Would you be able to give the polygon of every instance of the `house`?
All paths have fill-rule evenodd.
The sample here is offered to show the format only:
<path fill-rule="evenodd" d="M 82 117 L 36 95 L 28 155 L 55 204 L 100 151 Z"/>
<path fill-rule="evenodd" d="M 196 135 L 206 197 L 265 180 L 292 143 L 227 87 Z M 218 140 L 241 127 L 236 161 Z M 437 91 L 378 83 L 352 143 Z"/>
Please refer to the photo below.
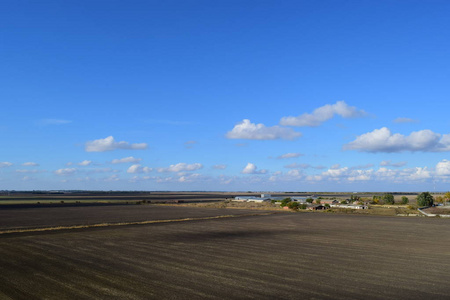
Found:
<path fill-rule="evenodd" d="M 324 210 L 328 208 L 323 205 L 310 205 L 312 206 L 308 206 L 307 209 L 310 210 Z"/>
<path fill-rule="evenodd" d="M 337 200 L 321 199 L 320 202 L 322 204 L 327 204 L 332 205 L 339 204 L 339 201 Z"/>

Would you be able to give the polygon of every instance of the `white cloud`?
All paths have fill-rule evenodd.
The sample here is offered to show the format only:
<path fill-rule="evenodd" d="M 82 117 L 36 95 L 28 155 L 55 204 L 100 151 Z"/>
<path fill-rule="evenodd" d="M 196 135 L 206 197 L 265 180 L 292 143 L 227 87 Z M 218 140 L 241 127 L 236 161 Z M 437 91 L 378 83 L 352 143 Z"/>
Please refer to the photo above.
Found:
<path fill-rule="evenodd" d="M 200 177 L 201 179 L 201 174 L 195 173 L 191 174 L 189 174 L 181 176 L 178 179 L 179 182 L 192 182 L 198 180 Z"/>
<path fill-rule="evenodd" d="M 276 158 L 281 159 L 295 158 L 299 157 L 304 155 L 300 153 L 287 153 L 282 155 L 281 155 Z"/>
<path fill-rule="evenodd" d="M 324 122 L 334 117 L 334 115 L 339 115 L 344 118 L 352 118 L 364 116 L 366 114 L 363 110 L 359 110 L 355 107 L 347 105 L 344 101 L 339 101 L 334 104 L 330 105 L 330 104 L 320 107 L 314 110 L 312 114 L 306 113 L 299 116 L 295 117 L 294 116 L 284 117 L 280 120 L 280 124 L 284 126 L 302 126 L 315 127 L 320 125 Z"/>
<path fill-rule="evenodd" d="M 104 179 L 105 182 L 108 182 L 119 181 L 120 179 L 117 174 L 114 174 Z"/>
<path fill-rule="evenodd" d="M 380 163 L 380 166 L 385 166 L 398 167 L 402 167 L 406 165 L 408 163 L 405 161 L 394 163 L 390 161 L 392 160 L 385 160 Z"/>
<path fill-rule="evenodd" d="M 227 168 L 227 165 L 223 164 L 218 164 L 220 165 L 215 165 L 211 168 L 218 170 L 222 170 Z"/>
<path fill-rule="evenodd" d="M 81 162 L 76 165 L 83 166 L 87 166 L 92 164 L 92 161 L 88 160 L 85 160 Z"/>
<path fill-rule="evenodd" d="M 34 162 L 26 162 L 21 165 L 23 166 L 39 166 L 39 164 Z"/>
<path fill-rule="evenodd" d="M 138 163 L 143 159 L 139 158 L 135 158 L 132 156 L 128 157 L 127 157 L 119 159 L 114 159 L 110 162 L 113 164 L 126 163 Z"/>
<path fill-rule="evenodd" d="M 154 169 L 147 167 L 143 167 L 139 164 L 134 164 L 127 169 L 127 173 L 148 173 L 152 171 Z"/>
<path fill-rule="evenodd" d="M 105 138 L 86 142 L 85 147 L 86 152 L 100 152 L 111 151 L 119 149 L 136 150 L 142 150 L 147 148 L 149 146 L 145 143 L 137 143 L 131 144 L 124 141 L 116 142 L 113 137 L 114 136 L 110 136 Z"/>
<path fill-rule="evenodd" d="M 76 173 L 77 171 L 77 169 L 75 168 L 62 168 L 64 169 L 59 169 L 54 172 L 57 175 L 65 176 L 66 175 L 72 175 Z"/>
<path fill-rule="evenodd" d="M 424 168 L 418 167 L 411 169 L 407 169 L 404 171 L 409 172 L 409 175 L 407 177 L 407 179 L 414 180 L 421 180 L 431 178 L 431 173 L 428 169 L 427 167 L 422 167 Z"/>
<path fill-rule="evenodd" d="M 418 121 L 413 119 L 401 117 L 397 118 L 392 122 L 397 123 L 417 123 Z"/>
<path fill-rule="evenodd" d="M 450 174 L 450 161 L 445 159 L 437 163 L 436 168 L 436 174 L 439 176 L 449 176 Z"/>
<path fill-rule="evenodd" d="M 167 168 L 158 168 L 158 172 L 175 172 L 192 171 L 197 170 L 203 168 L 203 165 L 199 163 L 188 164 L 186 163 L 177 163 L 179 164 L 171 165 Z"/>
<path fill-rule="evenodd" d="M 353 141 L 343 146 L 345 150 L 356 150 L 364 152 L 397 152 L 412 151 L 437 152 L 450 151 L 450 134 L 441 135 L 430 130 L 424 130 L 413 132 L 408 136 L 405 136 L 401 134 L 393 134 L 388 128 L 384 127 L 383 128 L 374 130 L 374 131 L 360 135 Z"/>
<path fill-rule="evenodd" d="M 61 119 L 43 119 L 37 122 L 39 123 L 37 124 L 42 125 L 62 125 L 71 123 L 73 121 Z"/>
<path fill-rule="evenodd" d="M 267 173 L 267 170 L 263 169 L 264 170 L 257 170 L 257 166 L 256 165 L 252 163 L 248 163 L 245 168 L 240 172 L 243 174 L 263 174 Z"/>
<path fill-rule="evenodd" d="M 9 162 L 0 162 L 0 168 L 9 167 L 13 165 L 13 163 Z"/>
<path fill-rule="evenodd" d="M 43 173 L 47 171 L 37 170 L 33 169 L 35 170 L 23 169 L 19 169 L 14 172 L 21 173 L 28 173 L 30 174 Z"/>
<path fill-rule="evenodd" d="M 283 139 L 292 140 L 297 138 L 301 136 L 302 134 L 291 129 L 279 126 L 267 127 L 263 124 L 259 124 L 251 123 L 249 119 L 245 119 L 239 123 L 230 131 L 225 135 L 229 139 L 240 139 L 263 140 L 268 140 Z"/>
<path fill-rule="evenodd" d="M 367 181 L 372 179 L 372 176 L 373 170 L 355 170 L 349 175 L 348 180 L 349 181 Z"/>

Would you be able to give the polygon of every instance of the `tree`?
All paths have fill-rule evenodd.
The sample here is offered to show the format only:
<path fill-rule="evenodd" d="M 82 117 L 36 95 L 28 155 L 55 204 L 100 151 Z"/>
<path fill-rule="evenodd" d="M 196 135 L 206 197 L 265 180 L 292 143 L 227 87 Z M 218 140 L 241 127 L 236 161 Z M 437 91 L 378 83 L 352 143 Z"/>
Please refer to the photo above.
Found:
<path fill-rule="evenodd" d="M 297 210 L 299 209 L 300 204 L 297 202 L 289 202 L 287 205 L 290 209 Z"/>
<path fill-rule="evenodd" d="M 409 201 L 408 197 L 404 196 L 402 196 L 401 200 L 401 204 L 405 205 L 409 203 Z"/>
<path fill-rule="evenodd" d="M 286 198 L 282 200 L 280 206 L 283 207 L 289 205 L 287 204 L 291 202 L 291 198 Z"/>
<path fill-rule="evenodd" d="M 372 202 L 370 203 L 375 204 L 379 204 L 380 197 L 376 195 L 374 195 L 372 199 Z"/>
<path fill-rule="evenodd" d="M 312 198 L 308 198 L 307 197 L 306 202 L 311 203 L 315 200 Z"/>
<path fill-rule="evenodd" d="M 387 204 L 393 204 L 395 203 L 394 198 L 395 197 L 391 194 L 384 194 L 383 197 L 384 202 Z"/>
<path fill-rule="evenodd" d="M 417 205 L 420 206 L 432 206 L 434 202 L 434 199 L 432 195 L 428 192 L 422 192 L 422 193 L 418 195 L 417 200 Z"/>
<path fill-rule="evenodd" d="M 316 204 L 320 204 L 321 202 L 321 200 L 319 199 L 317 199 L 315 200 Z"/>
<path fill-rule="evenodd" d="M 448 193 L 445 193 L 444 198 L 445 196 L 445 200 L 446 202 L 450 201 L 450 192 L 446 192 Z"/>
<path fill-rule="evenodd" d="M 437 203 L 443 203 L 444 201 L 444 197 L 440 196 L 437 196 L 435 200 L 436 200 Z"/>

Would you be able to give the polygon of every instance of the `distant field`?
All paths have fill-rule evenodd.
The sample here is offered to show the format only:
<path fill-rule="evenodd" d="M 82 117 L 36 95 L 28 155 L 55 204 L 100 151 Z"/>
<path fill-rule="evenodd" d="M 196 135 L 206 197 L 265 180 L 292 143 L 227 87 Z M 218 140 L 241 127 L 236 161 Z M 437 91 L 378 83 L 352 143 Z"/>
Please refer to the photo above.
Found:
<path fill-rule="evenodd" d="M 255 196 L 259 196 L 261 193 L 250 192 L 78 192 L 76 193 L 60 193 L 56 194 L 48 193 L 8 193 L 0 194 L 0 206 L 4 205 L 19 204 L 35 204 L 39 202 L 41 204 L 61 204 L 62 201 L 67 204 L 80 203 L 132 203 L 142 201 L 153 203 L 164 203 L 183 202 L 190 203 L 213 202 L 227 200 L 239 195 Z M 349 199 L 352 195 L 356 195 L 366 199 L 370 199 L 375 195 L 383 195 L 383 193 L 325 193 L 303 192 L 298 192 L 294 193 L 272 193 L 273 196 L 281 197 L 302 196 L 316 195 L 326 198 L 335 198 L 339 200 Z M 417 193 L 395 193 L 394 197 L 397 202 L 400 202 L 402 196 L 407 196 L 414 205 Z"/>
<path fill-rule="evenodd" d="M 249 216 L 245 210 L 131 205 L 124 206 L 95 207 L 59 208 L 13 209 L 1 211 L 2 228 L 65 225 L 83 222 L 87 223 L 206 217 L 242 213 L 240 217 L 141 225 L 0 235 L 0 299 L 251 299 L 446 299 L 450 293 L 449 279 L 450 219 L 410 218 L 313 213 L 279 213 Z"/>

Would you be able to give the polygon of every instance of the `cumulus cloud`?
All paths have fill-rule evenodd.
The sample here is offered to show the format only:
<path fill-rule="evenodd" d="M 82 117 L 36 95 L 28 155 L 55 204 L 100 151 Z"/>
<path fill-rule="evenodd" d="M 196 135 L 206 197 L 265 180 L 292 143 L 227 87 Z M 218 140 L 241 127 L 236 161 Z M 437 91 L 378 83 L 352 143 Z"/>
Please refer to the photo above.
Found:
<path fill-rule="evenodd" d="M 252 163 L 248 163 L 245 168 L 240 172 L 243 174 L 263 174 L 267 173 L 267 170 L 263 169 L 261 170 L 257 170 L 257 166 L 256 165 Z"/>
<path fill-rule="evenodd" d="M 410 174 L 409 174 L 408 178 L 411 180 L 420 180 L 427 179 L 432 177 L 431 173 L 427 167 L 420 168 L 422 167 L 417 167 L 412 169 L 408 169 L 405 171 L 409 171 Z"/>
<path fill-rule="evenodd" d="M 92 164 L 92 161 L 88 160 L 85 160 L 81 162 L 76 165 L 83 166 L 87 166 Z"/>
<path fill-rule="evenodd" d="M 280 120 L 280 124 L 284 126 L 315 127 L 320 125 L 324 122 L 334 117 L 334 115 L 339 115 L 344 118 L 352 118 L 361 117 L 367 114 L 363 110 L 359 110 L 355 107 L 347 105 L 344 101 L 339 101 L 334 104 L 330 105 L 330 104 L 320 107 L 314 110 L 311 114 L 305 113 L 301 115 L 296 117 L 292 116 L 284 117 Z"/>
<path fill-rule="evenodd" d="M 418 121 L 413 119 L 401 117 L 397 118 L 392 122 L 397 123 L 417 123 Z"/>
<path fill-rule="evenodd" d="M 385 160 L 380 163 L 380 166 L 385 166 L 398 167 L 402 167 L 406 165 L 408 163 L 405 161 L 394 163 L 390 161 L 392 160 Z"/>
<path fill-rule="evenodd" d="M 143 159 L 139 158 L 135 158 L 132 156 L 128 157 L 127 157 L 119 159 L 114 159 L 110 162 L 113 164 L 128 163 L 138 163 Z"/>
<path fill-rule="evenodd" d="M 276 158 L 281 159 L 295 158 L 299 157 L 304 155 L 300 153 L 287 153 L 282 155 L 281 155 Z"/>
<path fill-rule="evenodd" d="M 124 141 L 116 142 L 113 137 L 114 136 L 110 136 L 103 139 L 99 139 L 92 141 L 86 142 L 85 147 L 86 152 L 100 152 L 111 151 L 119 149 L 136 150 L 142 150 L 147 148 L 149 146 L 145 143 L 137 143 L 131 144 Z"/>
<path fill-rule="evenodd" d="M 245 119 L 239 123 L 230 131 L 225 135 L 229 139 L 240 139 L 263 140 L 270 140 L 281 139 L 292 140 L 297 138 L 301 136 L 302 134 L 291 129 L 279 126 L 267 127 L 263 124 L 259 124 L 251 123 L 249 119 Z"/>
<path fill-rule="evenodd" d="M 9 162 L 0 162 L 0 168 L 9 167 L 13 165 L 13 163 Z"/>
<path fill-rule="evenodd" d="M 218 164 L 220 165 L 215 165 L 211 168 L 218 170 L 222 170 L 227 168 L 227 165 L 223 164 Z"/>
<path fill-rule="evenodd" d="M 430 130 L 424 130 L 413 132 L 408 136 L 396 133 L 394 135 L 388 128 L 384 127 L 383 128 L 374 130 L 374 131 L 360 135 L 353 141 L 343 146 L 344 150 L 357 150 L 363 152 L 399 152 L 410 151 L 437 152 L 450 151 L 450 134 L 441 135 Z"/>
<path fill-rule="evenodd" d="M 148 173 L 152 171 L 154 169 L 147 167 L 143 167 L 139 164 L 134 164 L 127 169 L 127 173 Z"/>
<path fill-rule="evenodd" d="M 199 163 L 188 164 L 186 163 L 177 163 L 179 164 L 171 165 L 167 168 L 158 168 L 158 172 L 175 172 L 192 171 L 197 170 L 203 168 L 203 165 Z"/>
<path fill-rule="evenodd" d="M 34 162 L 26 162 L 21 165 L 23 166 L 39 166 L 39 164 Z"/>
<path fill-rule="evenodd" d="M 450 174 L 450 161 L 445 159 L 436 164 L 436 175 L 441 176 L 449 176 Z"/>
<path fill-rule="evenodd" d="M 64 169 L 59 169 L 53 172 L 57 175 L 64 176 L 68 175 L 72 175 L 76 173 L 77 171 L 77 169 L 75 168 L 62 168 Z"/>

